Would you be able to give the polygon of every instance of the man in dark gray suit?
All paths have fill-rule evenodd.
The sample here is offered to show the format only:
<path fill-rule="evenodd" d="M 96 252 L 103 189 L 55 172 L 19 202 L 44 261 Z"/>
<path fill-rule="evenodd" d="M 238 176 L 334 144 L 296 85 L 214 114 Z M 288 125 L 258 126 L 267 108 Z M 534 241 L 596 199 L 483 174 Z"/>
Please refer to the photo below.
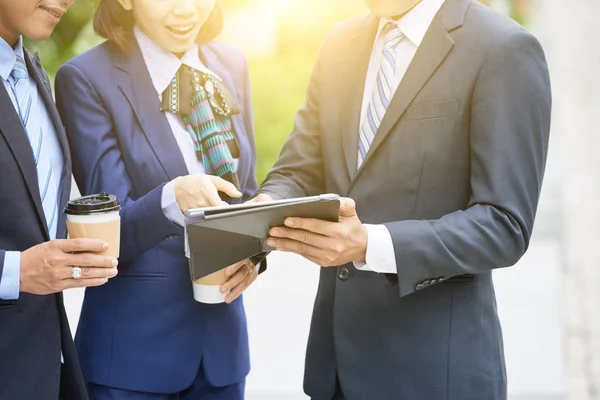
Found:
<path fill-rule="evenodd" d="M 285 227 L 273 228 L 269 244 L 279 249 L 298 253 L 322 266 L 306 357 L 305 392 L 314 399 L 475 400 L 506 400 L 506 378 L 501 329 L 498 319 L 491 270 L 514 265 L 526 251 L 530 240 L 546 161 L 551 103 L 549 76 L 543 51 L 537 40 L 519 25 L 472 0 L 378 0 L 367 0 L 373 12 L 336 25 L 324 41 L 309 85 L 306 103 L 297 114 L 295 128 L 255 201 L 335 192 L 352 199 L 344 199 L 338 223 L 289 218 Z"/>

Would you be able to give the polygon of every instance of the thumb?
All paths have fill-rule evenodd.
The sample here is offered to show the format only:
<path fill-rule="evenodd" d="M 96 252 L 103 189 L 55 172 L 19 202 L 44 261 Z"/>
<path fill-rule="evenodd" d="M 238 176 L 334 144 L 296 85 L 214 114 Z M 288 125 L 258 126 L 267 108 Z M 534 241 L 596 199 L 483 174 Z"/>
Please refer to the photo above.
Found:
<path fill-rule="evenodd" d="M 218 191 L 226 193 L 229 196 L 233 198 L 238 198 L 242 197 L 242 193 L 230 182 L 216 176 L 210 176 L 211 181 Z"/>
<path fill-rule="evenodd" d="M 340 201 L 340 208 L 339 213 L 340 217 L 355 217 L 356 215 L 356 205 L 354 200 L 350 198 L 341 198 Z"/>

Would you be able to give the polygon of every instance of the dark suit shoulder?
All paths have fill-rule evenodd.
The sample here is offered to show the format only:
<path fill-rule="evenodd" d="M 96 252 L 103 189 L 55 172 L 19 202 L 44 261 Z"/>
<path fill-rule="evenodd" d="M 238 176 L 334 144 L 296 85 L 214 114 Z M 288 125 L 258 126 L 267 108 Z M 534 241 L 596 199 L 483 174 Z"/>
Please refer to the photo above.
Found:
<path fill-rule="evenodd" d="M 478 44 L 485 51 L 507 44 L 519 37 L 537 40 L 532 34 L 512 19 L 499 13 L 476 1 L 472 1 L 465 17 L 464 25 L 461 29 L 474 39 L 474 43 Z"/>
<path fill-rule="evenodd" d="M 369 28 L 373 26 L 373 24 L 377 23 L 377 18 L 370 12 L 368 13 L 364 13 L 340 22 L 334 25 L 326 35 L 325 42 L 332 40 L 334 41 L 339 40 L 348 40 L 348 36 L 354 35 L 358 32 L 368 32 Z"/>

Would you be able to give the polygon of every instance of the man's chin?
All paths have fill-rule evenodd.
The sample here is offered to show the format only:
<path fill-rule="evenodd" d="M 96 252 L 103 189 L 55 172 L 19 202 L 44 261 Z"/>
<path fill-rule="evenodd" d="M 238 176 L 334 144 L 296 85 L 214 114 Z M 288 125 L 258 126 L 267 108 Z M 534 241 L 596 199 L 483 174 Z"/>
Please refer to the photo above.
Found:
<path fill-rule="evenodd" d="M 23 36 L 33 41 L 43 41 L 49 39 L 52 34 L 54 29 L 53 28 L 47 29 L 39 29 L 39 28 L 35 30 L 36 31 L 23 33 Z"/>
<path fill-rule="evenodd" d="M 391 4 L 383 2 L 383 4 L 376 0 L 366 0 L 367 5 L 371 11 L 376 17 L 383 18 L 389 18 L 405 14 L 409 10 L 416 4 L 420 1 L 414 0 L 407 1 L 403 2 L 401 1 L 397 3 L 405 3 L 403 4 Z"/>

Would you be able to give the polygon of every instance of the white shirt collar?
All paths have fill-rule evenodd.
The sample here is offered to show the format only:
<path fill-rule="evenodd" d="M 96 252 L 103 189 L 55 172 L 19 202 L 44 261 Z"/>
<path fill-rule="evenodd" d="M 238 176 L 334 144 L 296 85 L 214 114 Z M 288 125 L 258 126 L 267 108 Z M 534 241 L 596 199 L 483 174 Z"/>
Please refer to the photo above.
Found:
<path fill-rule="evenodd" d="M 162 48 L 156 44 L 136 26 L 134 29 L 134 33 L 150 75 L 154 86 L 158 94 L 162 94 L 167 88 L 177 72 L 183 64 L 200 71 L 212 75 L 219 80 L 221 80 L 219 76 L 205 66 L 199 58 L 199 49 L 197 44 L 195 44 L 185 52 L 182 58 L 180 59 L 172 53 Z"/>
<path fill-rule="evenodd" d="M 443 4 L 445 0 L 423 0 L 396 22 L 402 32 L 415 46 L 419 47 L 429 27 Z M 382 30 L 386 24 L 392 20 L 389 18 L 381 18 L 377 38 L 380 36 Z"/>
<path fill-rule="evenodd" d="M 23 42 L 22 37 L 19 37 L 18 42 L 13 49 L 4 39 L 0 38 L 0 75 L 4 80 L 8 80 L 11 73 L 15 65 L 17 55 L 24 59 L 24 53 Z"/>

